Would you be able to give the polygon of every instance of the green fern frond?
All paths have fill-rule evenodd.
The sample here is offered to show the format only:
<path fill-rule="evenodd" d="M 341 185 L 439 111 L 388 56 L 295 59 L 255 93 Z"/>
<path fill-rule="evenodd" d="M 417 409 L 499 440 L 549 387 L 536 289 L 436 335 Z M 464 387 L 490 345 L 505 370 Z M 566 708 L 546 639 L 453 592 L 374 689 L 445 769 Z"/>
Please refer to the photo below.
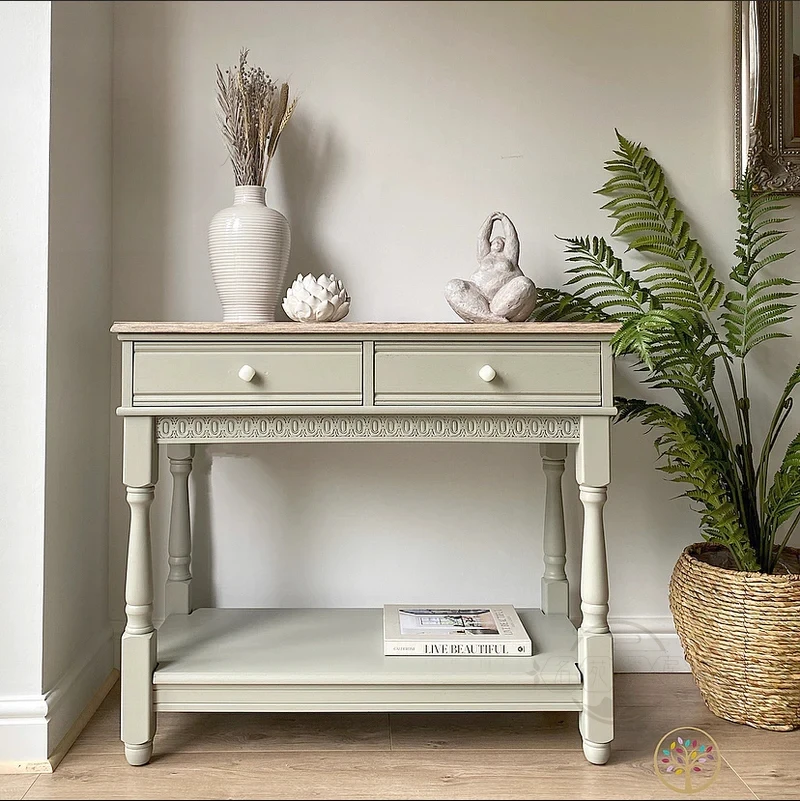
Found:
<path fill-rule="evenodd" d="M 642 381 L 656 389 L 670 389 L 676 392 L 687 407 L 702 400 L 707 406 L 704 396 L 713 386 L 716 372 L 716 361 L 722 356 L 716 335 L 699 314 L 685 310 L 663 309 L 650 312 L 637 318 L 626 321 L 612 339 L 612 347 L 616 355 L 633 354 L 642 362 L 648 374 Z"/>
<path fill-rule="evenodd" d="M 774 542 L 777 531 L 781 525 L 800 509 L 800 434 L 798 434 L 788 447 L 781 465 L 775 474 L 772 485 L 766 499 L 764 511 L 764 529 L 770 545 Z M 762 559 L 767 562 L 767 569 L 771 572 L 774 568 L 775 554 L 770 552 L 763 555 Z"/>
<path fill-rule="evenodd" d="M 776 528 L 786 521 L 800 506 L 800 433 L 788 446 L 780 468 L 775 475 L 773 483 L 767 498 L 765 513 L 765 519 L 769 527 Z"/>
<path fill-rule="evenodd" d="M 785 397 L 789 396 L 797 385 L 800 384 L 800 363 L 798 363 L 790 377 L 785 388 L 784 393 Z"/>
<path fill-rule="evenodd" d="M 630 141 L 617 132 L 620 150 L 614 152 L 617 157 L 606 163 L 606 169 L 613 175 L 597 193 L 612 197 L 603 207 L 616 222 L 612 236 L 630 238 L 628 249 L 659 256 L 658 263 L 641 268 L 644 281 L 663 305 L 689 309 L 709 314 L 721 303 L 725 289 L 717 279 L 712 265 L 706 258 L 698 241 L 692 238 L 690 228 L 683 212 L 670 192 L 659 164 L 647 154 L 646 148 Z"/>
<path fill-rule="evenodd" d="M 620 259 L 616 257 L 612 248 L 601 238 L 575 237 L 571 238 L 560 238 L 566 245 L 567 261 L 577 264 L 566 271 L 572 277 L 566 282 L 566 286 L 575 286 L 573 294 L 587 301 L 597 308 L 610 314 L 614 319 L 625 320 L 639 315 L 659 304 L 650 291 L 646 288 L 623 267 Z"/>
<path fill-rule="evenodd" d="M 537 305 L 528 321 L 545 322 L 603 322 L 612 320 L 611 316 L 599 309 L 586 300 L 556 289 L 539 287 L 537 291 Z"/>
<path fill-rule="evenodd" d="M 789 314 L 795 306 L 789 302 L 797 293 L 788 290 L 796 283 L 786 278 L 776 277 L 758 281 L 754 280 L 764 268 L 789 256 L 790 252 L 778 252 L 759 258 L 768 249 L 785 237 L 785 232 L 770 226 L 784 222 L 784 217 L 763 219 L 764 215 L 785 208 L 785 204 L 778 204 L 768 195 L 756 195 L 750 176 L 744 178 L 741 189 L 734 191 L 738 204 L 739 231 L 736 242 L 735 255 L 738 260 L 729 277 L 741 290 L 730 290 L 725 297 L 721 318 L 727 333 L 726 342 L 732 353 L 743 358 L 757 345 L 770 339 L 789 336 L 776 328 L 790 319 Z"/>
<path fill-rule="evenodd" d="M 692 372 L 700 370 L 706 385 L 712 383 L 714 362 L 720 355 L 713 331 L 698 313 L 684 309 L 661 309 L 657 308 L 625 321 L 611 342 L 615 355 L 635 354 L 652 372 L 654 381 L 660 379 L 662 371 L 674 368 L 676 364 L 682 364 Z"/>
<path fill-rule="evenodd" d="M 763 507 L 766 503 L 766 475 L 768 470 L 773 448 L 793 406 L 792 392 L 800 383 L 800 363 L 798 363 L 788 380 L 776 406 L 766 435 L 763 442 L 758 465 L 757 476 L 759 480 L 759 496 Z"/>
<path fill-rule="evenodd" d="M 735 262 L 727 289 L 717 277 L 666 182 L 662 169 L 643 147 L 617 134 L 619 148 L 606 166 L 609 178 L 599 193 L 607 198 L 603 208 L 615 222 L 613 235 L 627 240 L 628 249 L 650 255 L 648 262 L 634 271 L 625 269 L 605 240 L 585 238 L 566 240 L 570 275 L 564 291 L 554 291 L 539 311 L 540 317 L 574 314 L 570 319 L 586 319 L 599 313 L 623 323 L 610 342 L 615 355 L 632 355 L 638 360 L 634 366 L 650 389 L 675 391 L 683 411 L 643 401 L 618 398 L 619 420 L 634 419 L 663 429 L 656 441 L 662 469 L 673 480 L 688 486 L 684 493 L 699 509 L 704 536 L 729 548 L 739 569 L 772 572 L 785 545 L 800 522 L 800 435 L 793 440 L 768 490 L 771 453 L 793 408 L 792 394 L 800 383 L 800 363 L 792 374 L 774 412 L 756 465 L 745 357 L 760 343 L 787 334 L 782 328 L 794 307 L 795 282 L 784 277 L 768 275 L 771 267 L 791 255 L 777 248 L 784 236 L 784 204 L 768 193 L 754 193 L 749 177 L 737 194 L 739 229 L 734 248 Z M 724 375 L 727 394 L 720 397 L 716 380 Z M 783 542 L 776 545 L 776 533 L 783 525 Z M 577 297 L 569 299 L 570 288 Z"/>
<path fill-rule="evenodd" d="M 724 545 L 730 551 L 740 570 L 759 570 L 759 564 L 730 491 L 718 468 L 720 457 L 715 455 L 704 440 L 694 432 L 686 417 L 660 404 L 652 404 L 639 400 L 616 398 L 615 402 L 620 410 L 619 419 L 639 419 L 647 425 L 666 429 L 655 441 L 657 453 L 666 463 L 658 467 L 670 476 L 670 480 L 685 484 L 689 487 L 683 494 L 695 503 L 700 514 L 703 535 L 706 540 Z"/>

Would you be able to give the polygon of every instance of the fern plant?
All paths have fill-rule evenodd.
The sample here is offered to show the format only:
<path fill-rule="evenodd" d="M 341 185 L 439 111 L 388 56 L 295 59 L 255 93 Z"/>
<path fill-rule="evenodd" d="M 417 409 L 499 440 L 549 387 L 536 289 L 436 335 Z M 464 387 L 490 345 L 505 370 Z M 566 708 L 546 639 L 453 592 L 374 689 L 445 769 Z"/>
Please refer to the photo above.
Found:
<path fill-rule="evenodd" d="M 684 492 L 700 514 L 703 538 L 726 547 L 739 570 L 775 573 L 787 544 L 800 519 L 800 434 L 791 441 L 774 475 L 770 475 L 775 446 L 792 410 L 792 393 L 800 381 L 800 364 L 795 369 L 779 399 L 763 442 L 753 442 L 747 368 L 755 349 L 772 338 L 789 336 L 782 328 L 793 308 L 793 280 L 769 274 L 768 268 L 791 254 L 775 249 L 785 235 L 781 204 L 772 193 L 757 193 L 748 175 L 735 193 L 739 223 L 734 262 L 726 285 L 720 280 L 667 184 L 662 169 L 644 148 L 617 133 L 619 148 L 604 168 L 612 175 L 597 193 L 608 199 L 603 208 L 616 223 L 611 236 L 627 242 L 627 249 L 645 255 L 646 264 L 628 270 L 603 237 L 565 239 L 569 277 L 565 290 L 542 289 L 539 305 L 531 319 L 540 321 L 615 320 L 622 324 L 611 343 L 616 356 L 633 355 L 649 386 L 673 392 L 679 402 L 675 408 L 638 399 L 616 398 L 620 420 L 635 419 L 661 431 L 655 441 L 662 472 L 688 487 Z"/>

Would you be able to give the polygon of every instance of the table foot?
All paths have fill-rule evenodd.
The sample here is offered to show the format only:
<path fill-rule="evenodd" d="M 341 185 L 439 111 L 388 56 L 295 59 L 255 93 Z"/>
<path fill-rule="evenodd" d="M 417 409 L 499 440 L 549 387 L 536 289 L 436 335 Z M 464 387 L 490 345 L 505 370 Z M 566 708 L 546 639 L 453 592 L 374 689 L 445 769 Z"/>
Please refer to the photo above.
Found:
<path fill-rule="evenodd" d="M 590 763 L 600 765 L 606 764 L 610 758 L 611 750 L 611 743 L 598 743 L 583 739 L 583 749 L 585 757 Z"/>
<path fill-rule="evenodd" d="M 142 744 L 131 744 L 125 743 L 125 757 L 129 764 L 133 766 L 142 766 L 147 764 L 151 760 L 153 749 L 153 740 Z"/>

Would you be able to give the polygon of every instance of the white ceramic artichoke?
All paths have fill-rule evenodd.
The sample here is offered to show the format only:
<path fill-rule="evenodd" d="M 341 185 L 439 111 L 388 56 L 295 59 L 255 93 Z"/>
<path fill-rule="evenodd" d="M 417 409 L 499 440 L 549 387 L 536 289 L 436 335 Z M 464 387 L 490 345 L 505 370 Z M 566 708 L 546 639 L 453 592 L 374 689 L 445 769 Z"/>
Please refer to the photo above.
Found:
<path fill-rule="evenodd" d="M 341 320 L 348 314 L 350 307 L 350 298 L 341 280 L 337 280 L 333 274 L 329 276 L 321 275 L 317 280 L 309 273 L 305 277 L 299 274 L 289 289 L 282 305 L 284 310 L 290 319 L 300 322 L 335 322 Z"/>

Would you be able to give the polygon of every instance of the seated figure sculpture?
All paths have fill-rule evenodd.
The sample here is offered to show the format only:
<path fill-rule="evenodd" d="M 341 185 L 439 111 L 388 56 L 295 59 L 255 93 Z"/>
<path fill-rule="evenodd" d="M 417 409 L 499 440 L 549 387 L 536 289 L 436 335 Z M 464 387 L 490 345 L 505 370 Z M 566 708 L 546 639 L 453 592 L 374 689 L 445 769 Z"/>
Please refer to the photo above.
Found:
<path fill-rule="evenodd" d="M 463 319 L 469 322 L 520 322 L 528 319 L 536 306 L 537 296 L 535 283 L 523 274 L 518 264 L 520 247 L 517 232 L 511 220 L 504 213 L 494 212 L 484 223 L 480 231 L 478 241 L 478 269 L 471 275 L 469 280 L 455 279 L 448 282 L 445 288 L 445 298 L 453 310 Z M 504 236 L 491 237 L 495 223 L 502 223 Z"/>

